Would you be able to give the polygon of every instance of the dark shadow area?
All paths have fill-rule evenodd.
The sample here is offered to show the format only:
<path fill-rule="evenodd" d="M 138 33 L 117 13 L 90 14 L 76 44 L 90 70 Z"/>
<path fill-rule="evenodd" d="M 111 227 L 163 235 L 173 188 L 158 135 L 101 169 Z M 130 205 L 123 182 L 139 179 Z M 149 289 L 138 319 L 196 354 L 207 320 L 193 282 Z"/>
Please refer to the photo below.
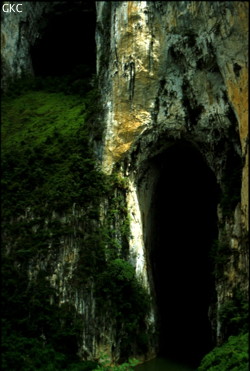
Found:
<path fill-rule="evenodd" d="M 214 284 L 212 276 L 212 268 L 209 256 L 209 252 L 212 242 L 217 236 L 217 216 L 216 209 L 219 192 L 215 177 L 204 161 L 199 152 L 193 147 L 185 143 L 180 145 L 176 145 L 154 158 L 153 164 L 159 171 L 159 177 L 154 192 L 151 214 L 151 231 L 150 235 L 151 245 L 150 259 L 159 317 L 160 355 L 168 357 L 197 367 L 201 359 L 212 347 L 212 331 L 208 316 L 208 311 L 214 295 Z"/>
<path fill-rule="evenodd" d="M 57 76 L 70 74 L 73 70 L 79 66 L 85 65 L 84 72 L 88 77 L 91 73 L 95 73 L 96 54 L 95 43 L 95 30 L 96 20 L 95 3 L 89 2 L 74 1 L 72 2 L 63 2 L 60 4 L 57 3 L 50 13 L 41 20 L 41 26 L 39 38 L 30 50 L 35 76 Z"/>

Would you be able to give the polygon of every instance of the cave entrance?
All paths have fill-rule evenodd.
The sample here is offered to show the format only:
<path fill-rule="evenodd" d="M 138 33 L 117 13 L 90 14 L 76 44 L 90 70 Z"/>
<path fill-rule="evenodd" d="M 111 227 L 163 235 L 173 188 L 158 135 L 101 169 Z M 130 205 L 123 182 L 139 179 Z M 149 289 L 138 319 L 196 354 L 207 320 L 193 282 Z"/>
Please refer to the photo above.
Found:
<path fill-rule="evenodd" d="M 96 16 L 95 3 L 87 1 L 75 1 L 69 2 L 64 1 L 62 2 L 54 2 L 49 13 L 44 16 L 40 23 L 39 36 L 35 43 L 30 49 L 30 53 L 35 76 L 58 76 L 70 74 L 75 70 L 80 69 L 82 74 L 88 75 L 95 73 L 96 57 L 95 36 Z"/>
<path fill-rule="evenodd" d="M 209 307 L 213 301 L 215 289 L 211 263 L 209 255 L 212 243 L 217 236 L 217 216 L 218 188 L 215 177 L 197 149 L 189 143 L 181 143 L 174 145 L 152 159 L 150 163 L 150 173 L 157 179 L 152 181 L 151 200 L 147 219 L 144 227 L 147 231 L 146 246 L 148 253 L 148 263 L 151 268 L 151 275 L 150 279 L 154 288 L 158 317 L 159 339 L 159 355 L 182 361 L 197 367 L 201 359 L 213 346 L 213 337 L 211 325 L 209 319 Z"/>

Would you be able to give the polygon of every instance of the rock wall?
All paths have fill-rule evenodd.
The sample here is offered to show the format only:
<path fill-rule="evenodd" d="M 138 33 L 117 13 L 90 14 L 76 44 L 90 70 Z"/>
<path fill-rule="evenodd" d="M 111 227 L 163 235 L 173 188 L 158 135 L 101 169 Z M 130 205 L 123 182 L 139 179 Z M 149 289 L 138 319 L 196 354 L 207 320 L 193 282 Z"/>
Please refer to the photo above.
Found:
<path fill-rule="evenodd" d="M 234 116 L 235 124 L 235 138 L 240 137 L 240 146 L 237 150 L 247 162 L 247 84 L 247 54 L 248 4 L 243 2 L 188 2 L 184 3 L 172 2 L 165 4 L 161 2 L 131 2 L 112 3 L 104 2 L 97 3 L 97 61 L 100 80 L 103 87 L 104 105 L 106 109 L 106 131 L 104 147 L 103 166 L 109 172 L 116 162 L 127 154 L 144 132 L 154 128 L 157 133 L 164 126 L 167 132 L 195 136 L 194 140 L 205 142 L 211 146 L 220 140 L 224 132 L 232 123 L 228 115 Z M 244 171 L 242 191 L 242 203 L 243 219 L 247 214 L 247 177 Z M 107 35 L 107 13 L 111 24 Z M 210 158 L 210 166 L 215 167 L 214 161 Z M 219 173 L 219 169 L 213 169 Z"/>
<path fill-rule="evenodd" d="M 97 16 L 96 39 L 98 81 L 102 97 L 104 132 L 102 155 L 102 169 L 109 174 L 117 167 L 128 180 L 128 189 L 126 195 L 127 205 L 130 215 L 130 258 L 144 284 L 154 297 L 145 244 L 147 232 L 147 217 L 157 176 L 149 166 L 149 161 L 176 143 L 184 141 L 198 149 L 214 174 L 223 194 L 227 191 L 234 165 L 240 168 L 242 177 L 239 191 L 241 198 L 230 215 L 224 215 L 222 205 L 218 203 L 218 218 L 219 240 L 226 239 L 232 251 L 238 254 L 232 254 L 216 284 L 217 294 L 217 310 L 232 294 L 233 289 L 238 283 L 246 292 L 248 287 L 248 257 L 246 239 L 248 231 L 248 136 L 247 121 L 248 85 L 247 62 L 248 2 L 162 2 L 132 1 L 114 2 L 102 1 L 96 2 Z M 49 252 L 45 260 L 30 261 L 30 279 L 35 279 L 36 271 L 50 267 L 47 279 L 59 291 L 60 303 L 70 301 L 81 315 L 85 324 L 80 352 L 84 358 L 95 358 L 103 350 L 115 358 L 119 359 L 119 348 L 115 342 L 115 324 L 111 325 L 105 314 L 96 325 L 95 302 L 91 283 L 86 292 L 70 290 L 71 273 L 77 264 L 79 248 L 73 234 L 66 240 L 62 240 L 60 254 L 53 258 Z M 26 3 L 22 14 L 2 14 L 2 66 L 3 86 L 8 79 L 32 71 L 29 49 L 39 35 L 41 23 L 51 10 L 49 3 Z M 72 214 L 64 216 L 67 224 L 79 227 L 78 222 L 82 212 L 72 207 Z M 224 336 L 215 311 L 212 315 L 218 340 Z M 155 306 L 146 320 L 149 326 L 155 326 Z M 71 266 L 65 276 L 66 262 Z M 156 352 L 152 346 L 151 357 Z"/>
<path fill-rule="evenodd" d="M 84 253 L 84 243 L 97 227 L 95 220 L 89 221 L 88 211 L 76 204 L 72 204 L 72 209 L 67 212 L 60 213 L 53 211 L 51 214 L 48 210 L 46 220 L 41 217 L 37 218 L 28 208 L 26 214 L 13 221 L 14 224 L 18 222 L 33 223 L 33 233 L 39 233 L 44 227 L 49 231 L 51 223 L 56 223 L 58 228 L 72 229 L 72 233 L 62 234 L 57 241 L 50 231 L 50 241 L 46 249 L 33 256 L 27 263 L 28 277 L 30 282 L 36 282 L 40 272 L 46 272 L 46 280 L 48 284 L 54 291 L 50 298 L 50 304 L 58 303 L 59 307 L 67 304 L 71 305 L 71 314 L 72 318 L 78 316 L 81 330 L 80 341 L 78 349 L 79 356 L 83 359 L 95 359 L 104 353 L 119 359 L 119 348 L 111 354 L 111 346 L 115 343 L 116 335 L 116 323 L 114 319 L 109 318 L 109 314 L 103 310 L 101 317 L 96 304 L 95 291 L 95 283 L 91 274 L 82 284 L 83 268 L 80 268 L 80 264 L 86 266 L 87 264 Z M 9 247 L 10 253 L 13 253 L 13 245 Z"/>
<path fill-rule="evenodd" d="M 248 4 L 244 2 L 164 2 L 131 1 L 127 2 L 97 2 L 97 60 L 99 80 L 102 91 L 102 98 L 105 115 L 105 129 L 103 155 L 103 169 L 109 174 L 118 163 L 130 181 L 130 191 L 127 196 L 130 211 L 132 237 L 130 243 L 131 252 L 136 252 L 138 257 L 136 264 L 138 273 L 147 283 L 149 264 L 145 247 L 145 214 L 149 207 L 155 177 L 148 173 L 147 162 L 176 142 L 186 141 L 198 149 L 215 175 L 222 194 L 226 195 L 229 188 L 233 188 L 229 180 L 234 177 L 233 168 L 240 168 L 237 181 L 242 182 L 237 191 L 239 202 L 233 206 L 233 210 L 230 216 L 222 212 L 222 201 L 218 205 L 218 217 L 219 241 L 226 239 L 231 251 L 230 261 L 225 264 L 224 271 L 216 283 L 217 297 L 217 313 L 221 304 L 231 297 L 233 288 L 239 284 L 246 291 L 248 286 L 248 257 L 246 239 L 248 231 L 248 136 L 247 121 L 248 85 L 247 58 L 248 42 Z M 223 336 L 218 317 L 217 319 L 217 342 Z"/>
<path fill-rule="evenodd" d="M 97 227 L 93 227 L 94 221 L 90 222 L 85 210 L 81 209 L 79 205 L 73 204 L 71 210 L 62 214 L 48 212 L 45 220 L 42 215 L 36 216 L 28 207 L 24 214 L 19 217 L 13 216 L 10 224 L 15 226 L 20 223 L 36 225 L 29 230 L 30 235 L 38 235 L 43 227 L 48 232 L 51 222 L 73 230 L 67 237 L 62 235 L 57 242 L 52 235 L 49 243 L 42 252 L 33 256 L 22 268 L 27 270 L 30 282 L 36 282 L 40 272 L 46 272 L 46 281 L 50 287 L 54 289 L 55 295 L 50 298 L 51 305 L 55 302 L 61 307 L 66 303 L 72 305 L 72 318 L 77 313 L 81 319 L 81 339 L 79 345 L 79 355 L 84 359 L 94 359 L 105 353 L 116 359 L 119 359 L 119 345 L 112 352 L 117 336 L 116 325 L 115 321 L 109 317 L 109 313 L 98 314 L 94 296 L 95 286 L 93 280 L 89 279 L 88 283 L 84 285 L 78 283 L 79 262 L 83 248 L 84 243 Z M 22 12 L 1 13 L 1 32 L 2 86 L 3 90 L 7 89 L 9 83 L 25 75 L 34 75 L 30 49 L 43 34 L 49 21 L 55 16 L 59 16 L 79 8 L 79 13 L 88 12 L 90 7 L 89 2 L 58 2 L 41 2 L 23 3 Z M 16 244 L 6 231 L 3 238 L 5 246 L 6 255 L 12 254 Z M 12 2 L 13 5 L 19 2 Z"/>
<path fill-rule="evenodd" d="M 39 31 L 42 27 L 42 23 L 46 25 L 46 16 L 51 9 L 51 4 L 48 2 L 38 2 L 30 3 L 26 2 L 22 7 L 22 12 L 5 12 L 1 11 L 1 56 L 2 88 L 5 89 L 8 81 L 19 77 L 23 74 L 33 74 L 32 62 L 30 56 L 30 46 L 32 46 L 40 34 Z M 12 2 L 12 4 L 18 4 L 18 2 Z"/>

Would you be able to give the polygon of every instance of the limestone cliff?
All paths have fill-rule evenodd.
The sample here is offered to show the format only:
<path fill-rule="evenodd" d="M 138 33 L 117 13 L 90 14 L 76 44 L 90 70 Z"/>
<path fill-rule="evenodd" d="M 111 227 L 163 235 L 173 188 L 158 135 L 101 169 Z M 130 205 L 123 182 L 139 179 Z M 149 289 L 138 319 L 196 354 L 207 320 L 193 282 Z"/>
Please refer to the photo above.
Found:
<path fill-rule="evenodd" d="M 49 210 L 46 216 L 35 215 L 28 207 L 20 217 L 11 216 L 11 228 L 22 222 L 29 223 L 29 231 L 48 234 L 46 249 L 30 258 L 24 265 L 31 282 L 36 281 L 40 271 L 46 271 L 45 279 L 57 293 L 58 307 L 69 303 L 80 317 L 81 341 L 77 344 L 79 353 L 83 359 L 97 359 L 103 351 L 115 360 L 124 359 L 129 350 L 143 359 L 152 357 L 159 349 L 162 335 L 156 333 L 161 325 L 173 335 L 175 323 L 171 326 L 162 313 L 166 310 L 167 315 L 189 331 L 184 322 L 189 316 L 193 321 L 199 313 L 199 294 L 196 274 L 200 273 L 203 292 L 201 296 L 203 317 L 199 319 L 215 344 L 225 340 L 226 331 L 220 317 L 220 309 L 233 295 L 235 288 L 240 289 L 246 297 L 248 288 L 248 252 L 247 247 L 248 225 L 248 70 L 248 2 L 204 2 L 124 1 L 120 2 L 98 1 L 96 5 L 96 66 L 101 108 L 95 129 L 99 126 L 103 134 L 101 143 L 95 139 L 95 133 L 89 134 L 102 169 L 112 180 L 112 190 L 100 200 L 100 217 L 95 216 L 90 204 L 84 208 L 75 202 L 62 214 Z M 29 50 L 44 33 L 49 21 L 56 14 L 60 16 L 68 10 L 66 2 L 41 3 L 27 3 L 21 14 L 2 14 L 2 65 L 3 89 L 8 85 L 8 80 L 33 72 L 33 61 Z M 114 281 L 119 277 L 125 288 L 128 281 L 134 283 L 131 271 L 129 276 L 124 275 L 122 259 L 135 266 L 137 277 L 151 297 L 151 305 L 146 316 L 125 330 L 125 319 L 112 317 L 112 298 L 103 285 L 109 278 L 104 271 L 96 283 L 92 277 L 79 287 L 73 282 L 84 268 L 91 269 L 92 247 L 97 243 L 104 247 L 105 253 L 101 258 L 102 265 L 107 263 L 110 255 L 112 259 L 109 268 Z M 101 310 L 97 303 L 96 290 L 98 284 L 108 297 L 105 309 Z M 57 225 L 68 230 L 55 243 L 49 229 Z M 185 319 L 181 322 L 183 301 L 193 303 Z M 8 253 L 15 247 L 14 237 L 4 236 Z M 103 241 L 96 241 L 97 230 L 103 230 Z M 131 333 L 134 341 L 127 345 L 127 331 Z M 72 2 L 75 13 L 83 2 Z M 139 324 L 149 334 L 138 334 Z M 212 251 L 215 256 L 213 262 L 206 263 Z M 137 355 L 139 338 L 143 345 Z M 179 306 L 169 308 L 174 300 Z M 165 294 L 164 283 L 170 293 Z M 133 308 L 128 312 L 133 316 Z"/>
<path fill-rule="evenodd" d="M 101 82 L 104 86 L 107 115 L 107 125 L 104 148 L 103 167 L 110 171 L 115 162 L 125 155 L 143 132 L 157 126 L 157 133 L 164 127 L 169 132 L 198 137 L 196 140 L 210 144 L 219 141 L 214 132 L 215 128 L 225 128 L 230 125 L 226 117 L 231 108 L 237 121 L 236 133 L 239 133 L 241 147 L 236 149 L 242 153 L 243 158 L 247 160 L 247 60 L 248 4 L 241 2 L 228 3 L 188 2 L 184 5 L 174 1 L 166 5 L 162 2 L 124 2 L 110 5 L 105 1 L 97 5 L 97 41 L 99 49 L 97 60 Z M 246 219 L 247 211 L 246 193 L 247 177 L 244 173 L 242 191 L 242 203 L 243 218 Z M 105 26 L 106 12 L 110 12 L 110 45 L 101 36 L 107 38 Z M 102 64 L 106 54 L 106 65 Z M 216 172 L 215 164 L 211 165 Z"/>
<path fill-rule="evenodd" d="M 137 252 L 137 271 L 147 282 L 150 266 L 146 244 L 147 236 L 147 215 L 150 211 L 151 200 L 158 174 L 148 164 L 154 158 L 179 141 L 189 142 L 199 151 L 212 171 L 223 194 L 227 194 L 230 181 L 234 176 L 232 170 L 240 167 L 241 184 L 238 188 L 239 203 L 233 204 L 231 216 L 227 216 L 221 211 L 223 202 L 218 202 L 218 238 L 221 242 L 226 239 L 232 254 L 216 283 L 217 299 L 217 310 L 226 299 L 231 297 L 233 288 L 239 283 L 246 291 L 248 284 L 246 278 L 248 257 L 246 239 L 248 231 L 248 131 L 247 125 L 248 113 L 248 73 L 247 69 L 248 33 L 248 4 L 243 2 L 141 2 L 131 1 L 117 3 L 97 2 L 97 64 L 103 104 L 105 111 L 105 130 L 103 154 L 103 167 L 108 174 L 119 162 L 130 182 L 130 191 L 127 196 L 131 219 L 132 238 L 130 242 L 131 252 Z M 223 337 L 217 317 L 217 339 Z M 234 196 L 230 192 L 229 199 Z"/>

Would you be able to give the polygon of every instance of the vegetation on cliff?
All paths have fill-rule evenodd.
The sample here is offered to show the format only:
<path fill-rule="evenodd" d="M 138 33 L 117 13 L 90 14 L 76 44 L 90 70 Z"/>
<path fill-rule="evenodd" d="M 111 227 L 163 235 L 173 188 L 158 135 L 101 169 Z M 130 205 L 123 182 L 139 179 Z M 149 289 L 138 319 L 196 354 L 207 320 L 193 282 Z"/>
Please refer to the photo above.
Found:
<path fill-rule="evenodd" d="M 116 324 L 117 341 L 124 361 L 136 350 L 142 353 L 147 353 L 148 335 L 144 320 L 149 309 L 148 294 L 135 276 L 135 270 L 128 260 L 129 222 L 125 199 L 127 187 L 126 180 L 116 173 L 106 177 L 98 168 L 91 141 L 99 142 L 102 133 L 98 118 L 98 92 L 84 81 L 66 76 L 60 78 L 26 79 L 11 87 L 2 101 L 2 228 L 3 233 L 2 268 L 3 279 L 2 286 L 2 370 L 53 370 L 86 371 L 90 370 L 131 369 L 132 363 L 114 367 L 108 363 L 88 361 L 82 363 L 77 355 L 84 325 L 73 304 L 69 302 L 59 305 L 58 291 L 50 285 L 48 279 L 53 271 L 53 264 L 48 264 L 31 279 L 28 272 L 34 270 L 38 261 L 45 262 L 49 252 L 56 257 L 62 248 L 61 239 L 74 235 L 80 248 L 78 263 L 70 284 L 74 289 L 81 290 L 87 288 L 90 281 L 95 282 L 94 292 L 96 299 L 97 315 L 108 314 Z M 248 310 L 246 301 L 240 291 L 236 291 L 232 299 L 223 306 L 219 314 L 228 342 L 207 355 L 202 362 L 199 370 L 228 370 L 231 366 L 238 370 L 246 368 L 247 361 L 246 352 L 247 341 L 246 328 Z M 215 275 L 219 274 L 229 255 L 228 245 L 216 241 L 212 253 L 216 271 Z M 85 224 L 84 231 L 59 218 L 72 212 L 72 205 L 76 205 L 85 212 L 78 216 L 78 222 Z M 225 210 L 230 212 L 238 198 L 230 206 L 225 198 Z M 233 180 L 238 190 L 237 173 Z M 105 199 L 105 211 L 100 209 Z M 59 216 L 52 219 L 54 213 Z M 230 192 L 228 198 L 232 199 Z"/>
<path fill-rule="evenodd" d="M 97 299 L 97 311 L 100 315 L 105 311 L 111 315 L 117 326 L 116 330 L 124 357 L 129 355 L 139 335 L 142 352 L 147 344 L 144 320 L 149 306 L 147 294 L 135 275 L 134 269 L 128 261 L 128 221 L 124 198 L 126 183 L 117 175 L 106 176 L 98 168 L 91 141 L 100 139 L 101 131 L 97 120 L 98 110 L 97 106 L 98 92 L 84 82 L 62 78 L 25 79 L 10 88 L 2 103 L 2 217 L 3 239 L 2 262 L 3 281 L 2 298 L 2 345 L 3 349 L 2 362 L 2 370 L 91 370 L 97 367 L 97 362 L 80 362 L 77 352 L 80 345 L 84 323 L 71 302 L 59 305 L 58 290 L 50 285 L 49 278 L 53 269 L 53 262 L 44 264 L 44 269 L 35 267 L 46 260 L 48 253 L 56 258 L 62 248 L 61 239 L 73 235 L 80 247 L 78 265 L 70 284 L 74 289 L 84 290 L 90 280 L 95 281 L 95 295 Z M 84 211 L 79 217 L 78 223 L 84 223 L 86 229 L 76 228 L 59 217 L 70 213 L 74 204 Z M 104 197 L 107 202 L 107 209 L 103 224 L 99 223 L 100 205 Z M 115 231 L 118 213 L 120 220 L 120 231 Z M 54 212 L 59 218 L 51 218 Z M 28 275 L 36 273 L 32 279 Z"/>
<path fill-rule="evenodd" d="M 215 348 L 209 353 L 204 357 L 198 370 L 199 371 L 225 371 L 229 370 L 238 371 L 244 371 L 248 370 L 249 362 L 248 342 L 250 334 L 246 333 L 235 336 L 230 336 L 227 342 L 220 346 Z"/>
<path fill-rule="evenodd" d="M 247 371 L 249 364 L 249 350 L 248 352 L 249 340 L 248 326 L 249 320 L 249 303 L 243 291 L 238 287 L 236 287 L 233 292 L 233 296 L 224 303 L 221 307 L 218 314 L 222 328 L 224 329 L 224 334 L 226 341 L 221 345 L 216 347 L 204 357 L 198 369 L 200 371 L 218 371 L 222 370 Z"/>

